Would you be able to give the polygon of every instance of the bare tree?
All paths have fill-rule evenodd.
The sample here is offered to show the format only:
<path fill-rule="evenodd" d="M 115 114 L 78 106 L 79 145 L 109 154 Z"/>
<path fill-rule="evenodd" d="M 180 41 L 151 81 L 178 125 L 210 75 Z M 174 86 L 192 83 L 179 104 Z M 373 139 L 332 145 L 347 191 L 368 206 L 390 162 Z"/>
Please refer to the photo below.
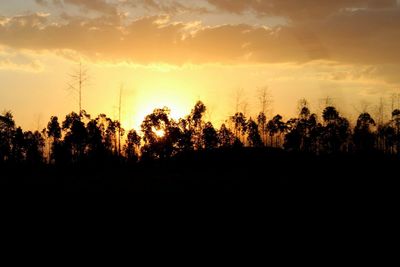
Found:
<path fill-rule="evenodd" d="M 267 113 L 271 110 L 271 106 L 273 102 L 272 95 L 267 85 L 266 87 L 259 88 L 258 91 L 258 95 L 257 95 L 259 102 L 261 106 L 261 112 L 267 115 Z"/>
<path fill-rule="evenodd" d="M 261 107 L 261 111 L 258 116 L 257 119 L 258 124 L 260 129 L 263 142 L 265 146 L 267 142 L 267 130 L 266 126 L 267 120 L 267 113 L 271 112 L 271 107 L 273 100 L 272 101 L 272 96 L 267 86 L 261 88 L 260 89 L 259 87 L 257 97 Z"/>
<path fill-rule="evenodd" d="M 297 106 L 297 113 L 300 114 L 303 110 L 305 108 L 309 108 L 310 106 L 308 100 L 304 98 L 303 98 L 299 100 Z"/>
<path fill-rule="evenodd" d="M 119 120 L 118 129 L 118 154 L 120 157 L 121 153 L 121 138 L 122 134 L 121 129 L 122 121 L 121 123 L 122 115 L 121 117 L 122 107 L 122 100 L 123 88 L 123 84 L 121 84 L 119 93 L 119 97 L 118 114 L 118 122 Z"/>
<path fill-rule="evenodd" d="M 69 75 L 71 79 L 71 80 L 68 84 L 68 89 L 74 93 L 78 96 L 79 109 L 79 113 L 81 117 L 82 115 L 82 110 L 83 112 L 82 105 L 82 91 L 87 84 L 87 83 L 89 79 L 88 70 L 84 65 L 83 67 L 82 62 L 79 62 L 79 64 L 78 68 L 73 70 L 73 73 Z"/>
<path fill-rule="evenodd" d="M 248 104 L 246 100 L 244 98 L 244 92 L 243 88 L 240 88 L 235 91 L 235 113 L 238 113 L 242 111 L 244 113 L 246 113 Z"/>
<path fill-rule="evenodd" d="M 359 114 L 368 113 L 369 109 L 370 109 L 371 103 L 367 101 L 363 100 L 360 101 L 358 106 L 354 105 L 353 106 L 354 110 Z"/>
<path fill-rule="evenodd" d="M 400 93 L 393 93 L 391 96 L 391 111 L 395 110 L 396 109 L 400 109 Z"/>
<path fill-rule="evenodd" d="M 383 98 L 381 97 L 378 104 L 375 106 L 374 111 L 374 117 L 377 118 L 377 125 L 380 126 L 384 124 L 385 118 L 386 103 L 385 103 Z"/>

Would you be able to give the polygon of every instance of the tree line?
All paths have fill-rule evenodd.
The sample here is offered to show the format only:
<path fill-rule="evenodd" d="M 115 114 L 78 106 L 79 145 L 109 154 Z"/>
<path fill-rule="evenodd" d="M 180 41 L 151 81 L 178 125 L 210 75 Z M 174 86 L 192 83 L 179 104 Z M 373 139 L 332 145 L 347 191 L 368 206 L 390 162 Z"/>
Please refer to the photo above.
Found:
<path fill-rule="evenodd" d="M 21 127 L 17 127 L 11 112 L 4 112 L 0 117 L 0 164 L 9 163 L 17 163 L 38 164 L 42 163 L 57 164 L 67 164 L 88 161 L 100 162 L 113 159 L 134 163 L 140 161 L 168 158 L 178 154 L 193 151 L 245 147 L 272 147 L 292 151 L 311 153 L 316 155 L 346 153 L 362 154 L 375 153 L 400 155 L 400 110 L 394 109 L 388 122 L 377 124 L 370 114 L 365 112 L 359 115 L 354 127 L 351 127 L 349 120 L 342 116 L 334 106 L 326 106 L 321 115 L 321 119 L 311 111 L 305 100 L 300 107 L 298 116 L 285 121 L 279 114 L 268 119 L 263 110 L 256 118 L 247 118 L 243 112 L 237 112 L 218 128 L 205 119 L 206 106 L 200 101 L 195 104 L 190 114 L 177 120 L 172 119 L 168 108 L 155 109 L 151 114 L 147 115 L 141 125 L 140 132 L 133 129 L 126 131 L 118 120 L 113 120 L 103 113 L 94 118 L 84 111 L 79 113 L 71 112 L 61 122 L 57 116 L 51 117 L 46 128 L 41 131 L 24 131 Z"/>

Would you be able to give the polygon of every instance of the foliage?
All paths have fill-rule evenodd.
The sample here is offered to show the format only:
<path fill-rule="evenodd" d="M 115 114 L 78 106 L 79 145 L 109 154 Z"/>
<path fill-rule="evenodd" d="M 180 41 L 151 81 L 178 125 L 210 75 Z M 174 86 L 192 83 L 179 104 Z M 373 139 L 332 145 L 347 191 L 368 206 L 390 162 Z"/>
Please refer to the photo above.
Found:
<path fill-rule="evenodd" d="M 360 114 L 354 127 L 350 128 L 350 122 L 342 116 L 334 106 L 329 106 L 324 109 L 319 122 L 317 114 L 312 113 L 304 99 L 299 106 L 299 116 L 284 121 L 282 116 L 277 114 L 268 121 L 264 112 L 258 113 L 257 120 L 249 119 L 240 111 L 229 117 L 229 127 L 223 123 L 218 130 L 211 122 L 204 122 L 204 115 L 207 109 L 201 101 L 197 102 L 189 115 L 176 121 L 170 117 L 170 111 L 167 107 L 156 109 L 144 119 L 139 132 L 132 128 L 126 134 L 119 121 L 114 120 L 103 114 L 93 118 L 83 110 L 80 115 L 71 111 L 60 124 L 57 116 L 51 117 L 46 128 L 41 132 L 24 131 L 16 125 L 11 112 L 4 112 L 0 117 L 0 163 L 21 163 L 38 164 L 44 162 L 46 156 L 50 164 L 72 164 L 86 160 L 100 162 L 115 158 L 133 163 L 139 160 L 153 159 L 166 159 L 178 154 L 199 150 L 213 150 L 219 148 L 258 147 L 269 146 L 287 150 L 317 154 L 358 153 L 364 154 L 379 151 L 389 154 L 400 154 L 400 110 L 394 110 L 390 121 L 377 125 L 369 113 Z M 124 140 L 122 150 L 120 138 Z"/>

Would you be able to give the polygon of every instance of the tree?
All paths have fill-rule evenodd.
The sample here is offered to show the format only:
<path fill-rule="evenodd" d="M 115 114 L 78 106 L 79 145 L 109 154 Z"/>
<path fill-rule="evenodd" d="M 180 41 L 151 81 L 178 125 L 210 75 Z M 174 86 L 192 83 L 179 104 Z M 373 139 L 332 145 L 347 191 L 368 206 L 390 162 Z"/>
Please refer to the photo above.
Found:
<path fill-rule="evenodd" d="M 248 139 L 247 137 L 249 145 L 253 147 L 261 147 L 263 144 L 259 131 L 257 123 L 250 118 L 247 125 Z"/>
<path fill-rule="evenodd" d="M 399 154 L 400 154 L 400 111 L 399 109 L 395 109 L 392 113 L 392 117 L 391 124 L 394 129 L 395 129 L 395 133 L 393 142 L 395 147 L 396 147 L 396 153 Z"/>
<path fill-rule="evenodd" d="M 194 140 L 193 135 L 194 133 L 192 127 L 190 127 L 190 123 L 187 119 L 183 119 L 181 118 L 176 124 L 174 128 L 175 135 L 177 136 L 178 140 L 178 150 L 181 152 L 186 152 L 191 151 L 194 149 L 193 138 Z"/>
<path fill-rule="evenodd" d="M 21 127 L 18 127 L 15 131 L 12 140 L 12 157 L 11 155 L 12 160 L 16 162 L 20 162 L 25 161 L 26 150 L 25 152 L 25 150 L 26 146 L 24 133 Z"/>
<path fill-rule="evenodd" d="M 227 128 L 225 124 L 222 124 L 218 132 L 218 134 L 219 146 L 225 148 L 232 147 L 234 143 L 235 139 L 235 137 L 233 133 Z"/>
<path fill-rule="evenodd" d="M 58 117 L 54 116 L 52 116 L 47 126 L 47 136 L 51 139 L 49 145 L 49 160 L 55 159 L 54 150 L 55 152 L 55 147 L 59 142 L 59 141 L 61 138 L 62 134 L 60 125 L 58 121 Z"/>
<path fill-rule="evenodd" d="M 15 129 L 15 121 L 14 121 L 12 113 L 8 111 L 0 115 L 0 162 L 9 160 L 9 159 L 11 155 L 12 145 L 12 141 Z"/>
<path fill-rule="evenodd" d="M 267 127 L 270 137 L 270 145 L 272 148 L 273 144 L 273 138 L 275 135 L 275 146 L 278 147 L 278 138 L 279 138 L 281 133 L 283 133 L 285 129 L 285 125 L 283 121 L 282 120 L 282 116 L 280 116 L 279 114 L 275 116 L 267 123 Z"/>
<path fill-rule="evenodd" d="M 376 125 L 375 122 L 370 115 L 371 114 L 365 113 L 361 113 L 357 119 L 357 123 L 354 129 L 353 140 L 355 147 L 358 152 L 369 152 L 373 150 L 374 149 L 375 139 L 375 135 L 372 131 L 372 128 Z"/>
<path fill-rule="evenodd" d="M 257 118 L 257 121 L 260 129 L 258 130 L 261 132 L 262 140 L 264 144 L 265 146 L 267 142 L 266 138 L 267 134 L 268 131 L 266 126 L 267 120 L 266 116 L 264 112 L 260 112 Z"/>
<path fill-rule="evenodd" d="M 328 153 L 336 153 L 345 149 L 344 146 L 349 143 L 347 142 L 350 135 L 350 124 L 348 120 L 340 116 L 338 112 L 335 107 L 330 106 L 325 108 L 323 112 L 324 127 L 322 128 L 321 139 L 324 151 Z"/>
<path fill-rule="evenodd" d="M 29 131 L 24 133 L 24 138 L 26 158 L 26 162 L 30 163 L 31 164 L 38 164 L 43 162 L 43 150 L 45 143 L 45 141 L 43 137 L 39 131 L 38 131 L 33 132 Z"/>
<path fill-rule="evenodd" d="M 247 120 L 244 114 L 240 112 L 231 117 L 231 120 L 234 124 L 235 137 L 239 139 L 240 141 L 240 137 L 242 137 L 242 141 L 244 144 L 244 135 L 246 134 L 247 130 Z"/>
<path fill-rule="evenodd" d="M 317 118 L 315 114 L 312 114 L 307 105 L 308 105 L 306 100 L 301 100 L 300 103 L 299 114 L 298 118 L 293 119 L 289 120 L 286 124 L 286 129 L 287 133 L 285 137 L 285 142 L 284 147 L 289 150 L 298 151 L 314 152 L 317 153 L 318 147 L 320 128 L 321 128 L 317 121 Z"/>
<path fill-rule="evenodd" d="M 207 150 L 216 148 L 218 145 L 218 136 L 217 132 L 213 126 L 211 122 L 207 122 L 203 130 L 202 137 L 204 148 L 207 149 Z"/>
<path fill-rule="evenodd" d="M 266 115 L 271 109 L 271 105 L 273 101 L 272 98 L 271 94 L 268 88 L 269 87 L 263 87 L 258 90 L 258 95 L 257 95 L 261 108 L 261 110 L 257 118 L 257 122 L 260 128 L 261 135 L 264 145 L 266 145 L 267 139 L 266 141 L 267 131 L 266 126 L 267 120 Z"/>
<path fill-rule="evenodd" d="M 128 132 L 128 133 L 126 142 L 124 147 L 125 155 L 129 162 L 136 162 L 138 159 L 138 153 L 141 141 L 141 137 L 138 134 L 134 129 L 133 129 Z"/>
<path fill-rule="evenodd" d="M 144 135 L 143 136 L 144 145 L 142 148 L 142 154 L 145 158 L 156 159 L 160 159 L 169 157 L 173 154 L 174 142 L 178 140 L 171 139 L 171 127 L 172 123 L 169 117 L 171 111 L 165 107 L 162 109 L 156 109 L 150 114 L 146 116 L 141 126 L 142 131 Z"/>
<path fill-rule="evenodd" d="M 323 114 L 322 116 L 325 123 L 327 124 L 332 123 L 336 123 L 339 118 L 339 114 L 335 107 L 331 106 L 329 106 L 324 109 Z"/>
<path fill-rule="evenodd" d="M 387 123 L 382 126 L 378 126 L 378 135 L 381 140 L 383 140 L 383 152 L 393 154 L 394 152 L 395 141 L 396 135 L 396 131 L 390 121 L 389 123 Z"/>
<path fill-rule="evenodd" d="M 79 111 L 79 115 L 82 115 L 83 111 L 82 100 L 83 97 L 82 92 L 87 83 L 89 79 L 88 70 L 82 64 L 82 62 L 79 62 L 79 64 L 78 68 L 74 70 L 72 74 L 70 75 L 71 79 L 71 81 L 68 85 L 70 90 L 78 96 Z"/>
<path fill-rule="evenodd" d="M 97 119 L 93 119 L 89 121 L 86 128 L 87 130 L 87 138 L 88 154 L 90 158 L 95 159 L 93 158 L 98 158 L 104 156 L 107 152 L 106 141 L 104 135 L 105 130 L 104 129 L 104 125 L 100 124 L 99 126 L 99 122 L 98 117 Z"/>
<path fill-rule="evenodd" d="M 195 105 L 195 106 L 192 110 L 190 115 L 189 115 L 187 120 L 189 124 L 190 129 L 192 133 L 193 143 L 195 145 L 196 149 L 198 149 L 202 148 L 201 139 L 202 133 L 202 129 L 204 125 L 203 118 L 204 114 L 206 111 L 206 106 L 200 101 L 198 101 Z"/>
<path fill-rule="evenodd" d="M 68 150 L 71 156 L 73 161 L 77 161 L 83 157 L 85 153 L 87 137 L 87 131 L 84 122 L 82 122 L 82 116 L 74 112 L 68 114 L 62 124 L 62 128 L 65 133 L 64 144 L 64 148 Z"/>

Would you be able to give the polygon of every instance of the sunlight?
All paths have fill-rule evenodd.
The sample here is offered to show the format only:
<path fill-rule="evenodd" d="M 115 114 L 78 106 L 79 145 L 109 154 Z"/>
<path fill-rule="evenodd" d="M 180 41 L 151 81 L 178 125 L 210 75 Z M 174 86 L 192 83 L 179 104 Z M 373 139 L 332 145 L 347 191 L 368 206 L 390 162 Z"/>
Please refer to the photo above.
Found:
<path fill-rule="evenodd" d="M 129 120 L 131 120 L 131 124 L 135 129 L 140 129 L 140 125 L 146 116 L 152 113 L 154 109 L 166 107 L 170 109 L 170 118 L 176 120 L 183 118 L 189 114 L 192 108 L 193 103 L 195 98 L 187 90 L 183 90 L 184 86 L 172 86 L 167 83 L 164 87 L 160 86 L 149 86 L 149 88 L 138 90 L 135 101 L 131 104 L 134 108 L 131 113 L 134 116 Z M 166 87 L 165 89 L 157 89 L 159 88 L 163 88 Z"/>
<path fill-rule="evenodd" d="M 161 138 L 165 136 L 165 131 L 161 129 L 157 130 L 158 129 L 153 129 L 153 131 L 159 139 L 160 138 Z"/>

